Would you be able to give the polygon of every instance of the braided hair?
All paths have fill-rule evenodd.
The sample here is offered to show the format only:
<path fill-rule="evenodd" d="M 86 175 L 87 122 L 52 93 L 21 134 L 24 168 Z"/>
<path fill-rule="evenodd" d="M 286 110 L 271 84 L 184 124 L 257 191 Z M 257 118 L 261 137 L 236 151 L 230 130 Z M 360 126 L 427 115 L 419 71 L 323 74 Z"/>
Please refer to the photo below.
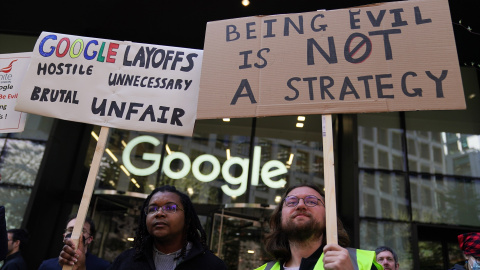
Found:
<path fill-rule="evenodd" d="M 166 185 L 157 188 L 151 192 L 151 193 L 145 200 L 142 207 L 135 239 L 134 241 L 135 255 L 136 258 L 143 256 L 144 252 L 151 249 L 154 240 L 152 235 L 149 234 L 146 224 L 146 215 L 144 210 L 148 205 L 153 195 L 159 192 L 168 192 L 177 194 L 179 196 L 184 209 L 185 220 L 184 224 L 182 240 L 182 247 L 180 255 L 175 259 L 184 258 L 186 255 L 186 250 L 188 241 L 192 242 L 199 241 L 205 251 L 209 248 L 206 243 L 206 234 L 202 226 L 191 201 L 187 195 L 179 191 L 173 186 Z"/>

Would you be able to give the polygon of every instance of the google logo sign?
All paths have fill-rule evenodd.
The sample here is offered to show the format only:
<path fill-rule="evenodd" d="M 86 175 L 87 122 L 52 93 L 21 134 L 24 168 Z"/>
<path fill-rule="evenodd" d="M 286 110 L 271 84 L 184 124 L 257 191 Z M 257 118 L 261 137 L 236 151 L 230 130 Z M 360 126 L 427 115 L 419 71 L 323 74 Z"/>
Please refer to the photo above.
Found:
<path fill-rule="evenodd" d="M 204 154 L 199 156 L 192 162 L 190 158 L 185 153 L 179 152 L 175 152 L 165 157 L 163 164 L 162 171 L 169 177 L 173 179 L 180 179 L 186 176 L 191 171 L 193 175 L 198 181 L 207 183 L 216 179 L 221 175 L 226 182 L 233 185 L 240 185 L 238 188 L 234 189 L 225 184 L 221 186 L 222 191 L 227 195 L 232 196 L 240 196 L 246 192 L 248 181 L 248 169 L 250 161 L 248 158 L 233 157 L 227 160 L 221 165 L 219 159 L 210 154 Z M 255 146 L 253 155 L 251 185 L 257 186 L 261 178 L 264 184 L 271 188 L 280 188 L 284 187 L 286 183 L 285 179 L 273 180 L 272 178 L 280 176 L 284 174 L 288 171 L 285 165 L 281 162 L 277 160 L 271 160 L 267 162 L 261 167 L 261 146 Z M 138 145 L 142 143 L 149 143 L 155 146 L 159 145 L 160 141 L 152 136 L 145 135 L 134 138 L 127 144 L 122 154 L 123 163 L 127 170 L 136 175 L 141 176 L 146 176 L 154 173 L 160 168 L 161 155 L 154 153 L 143 153 L 142 160 L 153 161 L 153 164 L 147 168 L 138 168 L 133 165 L 130 158 L 132 150 Z M 232 176 L 229 171 L 233 165 L 241 166 L 242 170 L 241 176 L 236 177 Z M 177 159 L 183 162 L 182 170 L 177 171 L 171 170 L 171 162 Z M 201 173 L 200 166 L 206 162 L 210 163 L 213 169 L 207 174 Z"/>

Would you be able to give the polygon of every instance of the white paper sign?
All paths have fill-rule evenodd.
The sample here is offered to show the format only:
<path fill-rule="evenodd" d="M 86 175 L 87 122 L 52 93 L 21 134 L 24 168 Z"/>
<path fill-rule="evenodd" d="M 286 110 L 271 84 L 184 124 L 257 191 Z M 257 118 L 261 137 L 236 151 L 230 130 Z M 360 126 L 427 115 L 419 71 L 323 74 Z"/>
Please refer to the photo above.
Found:
<path fill-rule="evenodd" d="M 22 85 L 16 108 L 20 111 L 68 120 L 124 129 L 192 136 L 196 115 L 203 50 L 199 50 L 101 39 L 43 32 L 36 43 L 29 69 Z"/>
<path fill-rule="evenodd" d="M 31 59 L 31 53 L 15 53 L 13 54 L 1 54 L 0 57 L 0 133 L 22 132 L 25 126 L 25 122 L 27 114 L 20 112 L 14 110 L 20 87 Z"/>

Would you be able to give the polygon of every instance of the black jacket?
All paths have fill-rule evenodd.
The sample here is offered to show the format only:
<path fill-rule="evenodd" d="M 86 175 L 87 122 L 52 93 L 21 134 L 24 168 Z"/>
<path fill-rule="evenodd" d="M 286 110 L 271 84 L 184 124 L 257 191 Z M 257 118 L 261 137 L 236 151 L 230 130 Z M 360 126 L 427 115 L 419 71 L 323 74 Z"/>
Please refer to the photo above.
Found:
<path fill-rule="evenodd" d="M 185 258 L 174 270 L 193 270 L 198 269 L 205 270 L 203 269 L 216 270 L 227 270 L 225 263 L 208 250 L 204 250 L 202 246 L 199 242 L 193 242 L 192 247 Z M 153 247 L 149 247 L 145 252 L 141 258 L 134 259 L 135 249 L 130 249 L 124 252 L 117 257 L 109 269 L 114 270 L 135 270 L 139 269 L 146 270 L 155 270 L 155 267 L 153 259 Z"/>
<path fill-rule="evenodd" d="M 455 264 L 453 268 L 449 269 L 452 270 L 466 270 L 466 269 L 463 265 L 457 264 Z"/>
<path fill-rule="evenodd" d="M 1 269 L 2 270 L 27 270 L 27 266 L 25 261 L 21 255 L 20 251 L 10 255 L 5 259 L 4 264 Z"/>

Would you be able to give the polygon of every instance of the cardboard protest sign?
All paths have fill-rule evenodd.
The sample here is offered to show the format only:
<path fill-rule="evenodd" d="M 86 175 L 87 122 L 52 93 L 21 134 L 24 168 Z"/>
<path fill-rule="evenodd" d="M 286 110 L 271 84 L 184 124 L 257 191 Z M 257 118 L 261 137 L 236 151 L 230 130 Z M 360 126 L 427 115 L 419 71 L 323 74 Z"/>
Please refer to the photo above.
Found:
<path fill-rule="evenodd" d="M 201 50 L 135 43 L 43 32 L 36 43 L 29 68 L 22 85 L 16 108 L 17 110 L 67 120 L 88 123 L 103 126 L 142 131 L 174 134 L 191 136 L 195 122 L 202 57 Z"/>
<path fill-rule="evenodd" d="M 392 2 L 347 9 L 267 16 L 250 17 L 211 22 L 207 24 L 197 119 L 232 117 L 249 117 L 300 114 L 319 114 L 430 110 L 465 109 L 465 102 L 448 4 L 448 0 L 427 0 Z"/>
<path fill-rule="evenodd" d="M 22 132 L 24 130 L 27 113 L 19 112 L 14 110 L 16 101 L 18 97 L 18 93 L 23 79 L 26 73 L 29 62 L 30 64 L 31 53 L 15 53 L 11 54 L 1 54 L 0 57 L 0 133 Z"/>

